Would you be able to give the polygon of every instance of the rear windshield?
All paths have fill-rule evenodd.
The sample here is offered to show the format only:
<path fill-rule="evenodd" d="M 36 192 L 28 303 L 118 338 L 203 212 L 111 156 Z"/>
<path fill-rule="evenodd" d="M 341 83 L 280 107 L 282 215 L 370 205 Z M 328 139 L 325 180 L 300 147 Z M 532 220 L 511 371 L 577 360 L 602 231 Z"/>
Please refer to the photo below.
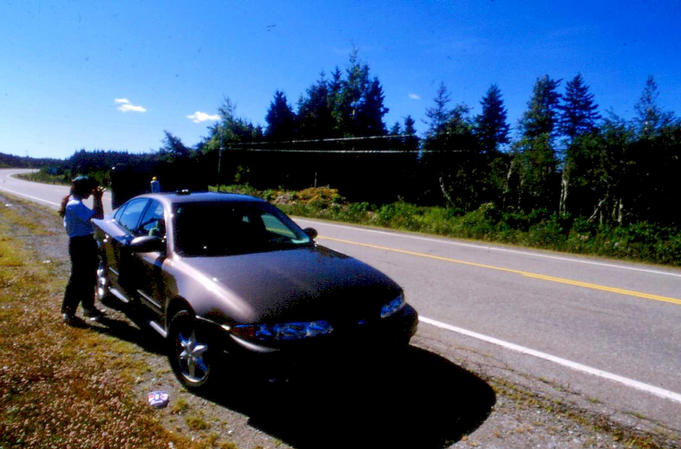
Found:
<path fill-rule="evenodd" d="M 280 211 L 267 203 L 253 202 L 197 202 L 176 204 L 173 211 L 175 226 L 175 246 L 178 253 L 184 256 L 217 256 L 272 251 L 295 248 L 312 244 L 311 240 L 296 224 Z"/>

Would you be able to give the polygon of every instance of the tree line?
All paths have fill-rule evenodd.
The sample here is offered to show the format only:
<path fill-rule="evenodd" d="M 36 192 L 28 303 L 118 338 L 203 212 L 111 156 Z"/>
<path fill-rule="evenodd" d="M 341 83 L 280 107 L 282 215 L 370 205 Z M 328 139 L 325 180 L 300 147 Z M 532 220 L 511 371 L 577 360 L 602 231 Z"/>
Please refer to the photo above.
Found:
<path fill-rule="evenodd" d="M 454 104 L 444 82 L 439 86 L 431 106 L 426 110 L 427 128 L 422 138 L 417 137 L 412 116 L 389 127 L 382 121 L 387 111 L 379 78 L 370 76 L 369 66 L 360 63 L 353 52 L 344 71 L 336 68 L 328 79 L 324 74 L 300 97 L 295 111 L 282 91 L 276 90 L 267 112 L 265 129 L 237 117 L 228 98 L 220 109 L 221 121 L 210 129 L 210 135 L 196 147 L 204 154 L 222 154 L 226 176 L 268 187 L 295 185 L 303 179 L 309 185 L 316 181 L 337 187 L 343 192 L 375 201 L 392 201 L 399 197 L 421 204 L 441 205 L 467 212 L 491 202 L 497 210 L 526 214 L 537 212 L 584 217 L 593 222 L 613 224 L 642 221 L 676 225 L 681 223 L 681 212 L 672 206 L 679 191 L 675 177 L 681 167 L 681 120 L 658 105 L 659 88 L 652 76 L 647 79 L 631 121 L 610 112 L 602 116 L 594 95 L 580 73 L 566 82 L 545 75 L 537 78 L 525 110 L 512 137 L 501 90 L 493 83 L 480 101 L 480 114 L 472 115 L 469 105 Z"/>
<path fill-rule="evenodd" d="M 247 183 L 264 188 L 284 187 L 299 188 L 314 185 L 330 185 L 352 200 L 386 203 L 399 199 L 424 205 L 440 205 L 465 214 L 483 207 L 507 214 L 579 217 L 592 223 L 615 225 L 644 221 L 664 225 L 681 225 L 681 211 L 673 206 L 679 190 L 675 177 L 681 168 L 681 120 L 658 105 L 659 89 L 650 76 L 635 107 L 635 118 L 626 120 L 609 111 L 604 118 L 589 87 L 580 73 L 566 82 L 545 75 L 537 78 L 525 110 L 512 136 L 501 89 L 493 83 L 480 101 L 480 113 L 473 115 L 468 104 L 454 104 L 445 83 L 441 83 L 426 114 L 426 132 L 418 138 L 412 116 L 389 126 L 383 121 L 387 110 L 382 84 L 353 51 L 344 70 L 336 67 L 328 78 L 324 73 L 300 96 L 294 109 L 282 90 L 276 90 L 266 114 L 264 128 L 238 116 L 230 99 L 226 97 L 219 109 L 220 120 L 208 128 L 208 136 L 191 149 L 166 130 L 162 148 L 152 158 L 158 162 L 196 170 L 211 184 Z M 77 152 L 66 165 L 82 167 L 86 152 Z M 121 158 L 98 154 L 98 165 Z"/>

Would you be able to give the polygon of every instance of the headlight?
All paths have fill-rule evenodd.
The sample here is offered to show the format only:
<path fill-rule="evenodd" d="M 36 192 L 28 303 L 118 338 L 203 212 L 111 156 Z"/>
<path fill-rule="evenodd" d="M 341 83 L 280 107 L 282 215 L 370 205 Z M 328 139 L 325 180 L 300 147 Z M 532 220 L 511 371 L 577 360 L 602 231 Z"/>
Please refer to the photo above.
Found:
<path fill-rule="evenodd" d="M 400 295 L 383 306 L 380 313 L 381 318 L 386 318 L 392 315 L 404 307 L 406 303 L 403 294 Z"/>
<path fill-rule="evenodd" d="M 333 330 L 331 324 L 325 321 L 314 321 L 310 322 L 296 322 L 276 324 L 266 324 L 238 325 L 233 327 L 232 331 L 236 336 L 244 338 L 248 340 L 265 342 L 270 341 L 291 341 L 317 337 L 330 334 Z"/>

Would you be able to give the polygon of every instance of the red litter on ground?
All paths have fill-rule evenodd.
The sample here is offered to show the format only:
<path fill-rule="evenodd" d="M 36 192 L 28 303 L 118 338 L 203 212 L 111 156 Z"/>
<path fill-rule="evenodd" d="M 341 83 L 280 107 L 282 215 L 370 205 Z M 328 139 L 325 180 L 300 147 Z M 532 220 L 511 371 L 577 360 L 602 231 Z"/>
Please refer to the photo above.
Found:
<path fill-rule="evenodd" d="M 148 401 L 151 406 L 158 408 L 162 408 L 167 406 L 169 401 L 169 394 L 164 391 L 153 391 L 148 394 Z"/>

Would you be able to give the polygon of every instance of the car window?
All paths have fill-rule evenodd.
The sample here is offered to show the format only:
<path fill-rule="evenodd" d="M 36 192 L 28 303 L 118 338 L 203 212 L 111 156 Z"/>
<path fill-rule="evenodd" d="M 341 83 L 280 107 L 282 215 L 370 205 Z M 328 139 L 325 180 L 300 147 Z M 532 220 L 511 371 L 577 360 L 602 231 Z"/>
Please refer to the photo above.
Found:
<path fill-rule="evenodd" d="M 157 236 L 165 239 L 166 230 L 165 225 L 163 205 L 158 201 L 152 200 L 143 217 L 137 229 L 133 234 L 140 235 Z"/>
<path fill-rule="evenodd" d="M 120 222 L 120 218 L 122 215 L 127 205 L 128 204 L 123 204 L 116 210 L 113 217 L 115 221 Z"/>
<path fill-rule="evenodd" d="M 117 222 L 130 232 L 132 233 L 137 227 L 141 216 L 149 200 L 145 198 L 131 200 L 131 201 L 125 205 L 117 220 Z"/>
<path fill-rule="evenodd" d="M 290 238 L 295 239 L 297 235 L 289 228 L 277 217 L 269 213 L 264 212 L 261 216 L 262 221 L 266 230 L 271 233 Z"/>
<path fill-rule="evenodd" d="M 288 249 L 311 244 L 311 239 L 281 211 L 266 203 L 231 202 L 180 203 L 174 208 L 175 226 L 175 246 L 179 253 L 189 256 L 206 255 L 222 255 L 243 254 Z"/>

